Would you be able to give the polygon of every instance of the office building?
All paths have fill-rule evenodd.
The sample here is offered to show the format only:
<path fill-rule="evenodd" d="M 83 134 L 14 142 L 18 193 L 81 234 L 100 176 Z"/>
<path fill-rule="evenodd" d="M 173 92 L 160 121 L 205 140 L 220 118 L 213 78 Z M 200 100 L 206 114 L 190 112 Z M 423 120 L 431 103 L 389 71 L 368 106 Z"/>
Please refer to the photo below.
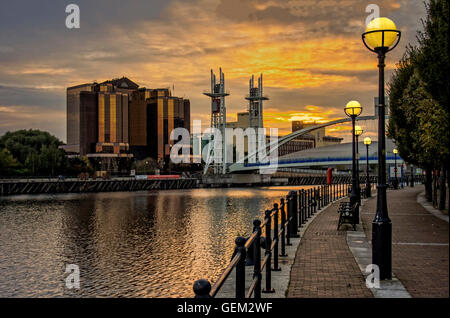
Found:
<path fill-rule="evenodd" d="M 67 144 L 63 148 L 69 155 L 74 156 L 80 155 L 82 156 L 95 151 L 95 145 L 97 141 L 98 130 L 96 129 L 97 125 L 98 111 L 97 103 L 98 103 L 97 95 L 94 83 L 89 83 L 67 88 Z"/>
<path fill-rule="evenodd" d="M 159 89 L 148 89 L 142 88 L 133 92 L 130 104 L 129 116 L 130 124 L 130 149 L 137 159 L 143 159 L 147 157 L 151 157 L 157 160 L 163 159 L 167 159 L 170 154 L 171 146 L 177 141 L 170 141 L 170 135 L 173 129 L 178 128 L 186 128 L 190 133 L 190 101 L 186 99 L 172 96 L 171 90 L 167 88 Z"/>
<path fill-rule="evenodd" d="M 139 160 L 149 157 L 156 159 L 167 159 L 170 154 L 170 148 L 176 141 L 170 141 L 170 134 L 174 128 L 184 127 L 190 132 L 190 101 L 184 98 L 174 97 L 169 88 L 155 89 L 140 88 L 137 84 L 124 77 L 99 83 L 88 83 L 67 88 L 67 144 L 62 147 L 70 156 L 85 156 L 89 158 L 95 163 L 101 163 L 102 168 L 106 163 L 108 171 L 111 167 L 117 166 L 118 159 L 128 159 L 134 157 Z"/>

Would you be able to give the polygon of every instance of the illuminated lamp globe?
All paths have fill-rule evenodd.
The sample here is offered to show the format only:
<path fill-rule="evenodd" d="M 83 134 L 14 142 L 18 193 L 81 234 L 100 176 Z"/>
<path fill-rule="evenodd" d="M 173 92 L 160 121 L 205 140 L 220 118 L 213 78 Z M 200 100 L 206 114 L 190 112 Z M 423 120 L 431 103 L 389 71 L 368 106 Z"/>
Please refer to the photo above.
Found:
<path fill-rule="evenodd" d="M 392 46 L 395 42 L 398 35 L 398 31 L 396 26 L 394 22 L 387 18 L 378 18 L 371 21 L 367 26 L 365 32 L 369 32 L 371 33 L 365 34 L 365 38 L 368 45 L 374 49 L 383 47 L 384 48 L 388 48 Z M 384 38 L 382 37 L 384 33 Z"/>
<path fill-rule="evenodd" d="M 393 152 L 394 154 L 398 154 L 398 149 L 394 149 Z"/>
<path fill-rule="evenodd" d="M 364 144 L 367 145 L 371 145 L 372 141 L 370 137 L 366 137 L 364 140 Z"/>
<path fill-rule="evenodd" d="M 358 136 L 362 135 L 363 131 L 363 129 L 359 126 L 355 126 L 355 136 Z"/>
<path fill-rule="evenodd" d="M 344 110 L 345 110 L 346 115 L 350 117 L 356 117 L 360 115 L 362 111 L 362 107 L 359 102 L 355 101 L 350 101 L 346 106 Z"/>

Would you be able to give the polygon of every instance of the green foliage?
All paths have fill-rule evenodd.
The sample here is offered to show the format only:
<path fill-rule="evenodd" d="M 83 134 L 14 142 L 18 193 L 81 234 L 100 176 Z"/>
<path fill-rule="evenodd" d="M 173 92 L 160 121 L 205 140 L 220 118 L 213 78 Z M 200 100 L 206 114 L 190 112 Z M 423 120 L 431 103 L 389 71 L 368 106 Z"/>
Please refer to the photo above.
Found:
<path fill-rule="evenodd" d="M 430 0 L 427 6 L 428 16 L 424 23 L 424 32 L 418 33 L 419 47 L 409 47 L 406 54 L 399 63 L 389 86 L 390 104 L 390 117 L 388 131 L 389 136 L 394 139 L 399 149 L 400 155 L 408 162 L 425 168 L 439 166 L 449 161 L 449 110 L 448 103 L 449 79 L 448 38 L 449 34 L 448 25 L 448 2 L 440 0 Z"/>
<path fill-rule="evenodd" d="M 59 140 L 45 131 L 31 130 L 21 130 L 13 132 L 8 132 L 0 138 L 0 151 L 5 154 L 2 156 L 10 159 L 4 159 L 5 165 L 1 175 L 55 175 L 61 173 L 66 169 L 67 159 L 64 151 L 57 148 L 63 143 Z M 15 164 L 11 164 L 10 158 L 13 158 Z M 6 167 L 6 162 L 10 163 Z"/>
<path fill-rule="evenodd" d="M 411 125 L 416 128 L 408 132 L 412 143 L 411 148 L 415 150 L 410 155 L 414 162 L 418 163 L 422 166 L 436 166 L 441 164 L 448 156 L 448 144 L 442 142 L 441 136 L 445 136 L 449 128 L 449 126 L 444 109 L 433 99 L 431 95 L 426 89 L 425 84 L 416 71 L 411 77 L 407 87 L 403 95 L 404 102 L 401 108 L 408 118 L 412 119 Z"/>
<path fill-rule="evenodd" d="M 11 174 L 13 172 L 18 170 L 22 167 L 21 166 L 8 150 L 9 149 L 4 149 L 0 150 L 0 175 L 3 176 L 7 176 Z"/>
<path fill-rule="evenodd" d="M 388 132 L 389 137 L 395 140 L 400 153 L 403 159 L 413 164 L 419 165 L 418 161 L 413 157 L 414 151 L 410 146 L 413 142 L 413 136 L 409 133 L 412 127 L 416 127 L 417 121 L 414 116 L 407 116 L 412 112 L 408 110 L 408 106 L 413 106 L 404 103 L 403 95 L 409 83 L 409 81 L 414 72 L 414 67 L 410 57 L 415 54 L 415 49 L 411 47 L 407 50 L 407 55 L 397 64 L 397 68 L 394 72 L 392 79 L 389 85 L 390 115 L 389 119 Z"/>
<path fill-rule="evenodd" d="M 418 33 L 418 38 L 421 54 L 417 56 L 416 62 L 416 66 L 421 78 L 423 79 L 427 90 L 431 95 L 440 105 L 448 108 L 449 102 L 450 87 L 449 80 L 450 69 L 449 48 L 449 0 L 430 0 L 426 5 L 427 13 L 427 17 L 423 23 L 424 31 Z"/>

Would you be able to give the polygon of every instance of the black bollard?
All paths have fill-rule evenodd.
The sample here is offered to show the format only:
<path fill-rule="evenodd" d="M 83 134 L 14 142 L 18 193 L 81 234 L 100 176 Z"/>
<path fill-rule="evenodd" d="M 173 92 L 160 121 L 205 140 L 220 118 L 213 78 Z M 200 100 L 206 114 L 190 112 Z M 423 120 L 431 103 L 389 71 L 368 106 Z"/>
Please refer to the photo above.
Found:
<path fill-rule="evenodd" d="M 303 203 L 304 203 L 303 207 L 303 211 L 304 215 L 303 218 L 303 222 L 306 223 L 308 219 L 307 212 L 307 191 L 305 190 L 303 190 Z"/>
<path fill-rule="evenodd" d="M 282 257 L 286 257 L 287 255 L 285 251 L 286 241 L 287 237 L 286 232 L 286 224 L 285 201 L 282 197 L 281 202 L 280 208 L 281 218 L 281 228 L 280 226 L 281 234 L 281 252 L 280 256 Z"/>
<path fill-rule="evenodd" d="M 330 186 L 328 185 L 326 186 L 327 200 L 327 206 L 330 202 Z"/>
<path fill-rule="evenodd" d="M 323 184 L 321 187 L 321 207 L 323 208 L 325 205 L 325 191 L 324 191 L 325 189 Z"/>
<path fill-rule="evenodd" d="M 202 279 L 198 279 L 200 280 L 195 281 L 193 286 L 193 290 L 195 294 L 195 298 L 211 298 L 210 293 L 211 289 L 211 285 L 208 280 Z"/>
<path fill-rule="evenodd" d="M 253 275 L 253 279 L 257 278 L 257 282 L 254 289 L 254 299 L 261 299 L 261 282 L 262 278 L 261 271 L 261 221 L 256 218 L 253 222 L 253 232 L 256 232 L 257 234 L 253 244 L 252 243 L 253 249 L 254 268 Z"/>
<path fill-rule="evenodd" d="M 294 190 L 289 193 L 290 200 L 288 202 L 288 228 L 289 230 L 288 237 L 291 238 L 299 237 L 298 232 L 298 207 L 297 194 Z"/>
<path fill-rule="evenodd" d="M 304 221 L 303 220 L 303 190 L 299 190 L 301 191 L 298 191 L 299 205 L 299 228 L 303 225 Z"/>
<path fill-rule="evenodd" d="M 321 203 L 320 196 L 321 198 L 321 193 L 320 191 L 321 187 L 319 186 L 317 189 L 317 209 L 320 210 L 321 210 Z"/>
<path fill-rule="evenodd" d="M 271 247 L 272 243 L 271 234 L 271 217 L 272 211 L 270 210 L 266 210 L 265 213 L 265 219 L 266 223 L 265 228 L 265 242 L 266 248 L 265 255 L 268 257 L 267 262 L 265 266 L 266 270 L 266 277 L 265 282 L 266 286 L 264 290 L 261 292 L 266 293 L 274 293 L 275 291 L 271 286 L 271 264 L 272 254 Z"/>
<path fill-rule="evenodd" d="M 278 262 L 279 248 L 279 207 L 277 203 L 275 203 L 274 206 L 274 214 L 273 219 L 274 217 L 274 222 L 273 239 L 275 242 L 273 253 L 273 260 L 274 266 L 271 271 L 281 271 L 281 267 L 280 269 Z"/>
<path fill-rule="evenodd" d="M 241 299 L 245 298 L 245 269 L 246 249 L 245 247 L 246 239 L 242 237 L 237 237 L 235 241 L 236 245 L 235 250 L 235 255 L 239 253 L 240 253 L 241 256 L 236 266 L 236 297 L 237 299 Z"/>
<path fill-rule="evenodd" d="M 309 219 L 312 215 L 312 189 L 308 189 L 308 217 Z"/>
<path fill-rule="evenodd" d="M 317 190 L 318 189 L 314 188 L 313 192 L 314 194 L 313 199 L 314 215 L 317 211 Z"/>
<path fill-rule="evenodd" d="M 289 219 L 290 221 L 289 214 L 289 208 L 288 204 L 289 200 L 289 197 L 288 197 L 284 204 L 284 206 L 282 210 L 282 212 L 284 215 L 284 222 L 285 220 L 283 227 L 284 235 L 286 242 L 286 246 L 290 246 L 291 245 L 290 241 L 289 228 Z"/>

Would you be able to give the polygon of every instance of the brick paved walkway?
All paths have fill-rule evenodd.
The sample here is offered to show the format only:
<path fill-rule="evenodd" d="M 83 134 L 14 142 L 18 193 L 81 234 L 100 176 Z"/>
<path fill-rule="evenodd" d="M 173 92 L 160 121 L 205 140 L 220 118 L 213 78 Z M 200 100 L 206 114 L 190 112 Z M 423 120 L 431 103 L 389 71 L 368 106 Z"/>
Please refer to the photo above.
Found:
<path fill-rule="evenodd" d="M 296 258 L 291 270 L 290 284 L 287 297 L 299 298 L 308 297 L 318 298 L 331 297 L 335 298 L 366 297 L 373 297 L 371 291 L 366 288 L 364 278 L 347 244 L 345 226 L 339 231 L 337 231 L 338 216 L 337 209 L 339 203 L 334 203 L 333 205 L 321 213 L 316 218 L 308 227 L 301 241 L 297 251 Z"/>
<path fill-rule="evenodd" d="M 388 192 L 388 210 L 393 226 L 392 268 L 393 272 L 406 288 L 412 297 L 449 297 L 449 224 L 426 211 L 416 200 L 418 194 L 424 191 L 424 186 L 417 186 L 413 188 Z M 367 201 L 361 212 L 361 219 L 363 223 L 367 238 L 371 240 L 371 223 L 373 219 L 376 207 L 376 200 L 374 198 Z"/>

